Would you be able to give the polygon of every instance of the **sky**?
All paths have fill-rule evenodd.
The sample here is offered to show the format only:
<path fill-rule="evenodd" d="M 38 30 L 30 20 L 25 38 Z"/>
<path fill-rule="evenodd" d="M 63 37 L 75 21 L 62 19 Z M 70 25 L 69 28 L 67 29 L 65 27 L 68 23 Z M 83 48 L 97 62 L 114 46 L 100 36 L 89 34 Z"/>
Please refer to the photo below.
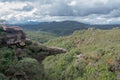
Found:
<path fill-rule="evenodd" d="M 86 23 L 95 24 L 120 24 L 120 0 L 0 0 L 0 19 L 3 19 L 11 23 L 20 23 L 32 21 L 42 22 L 53 21 L 57 21 L 72 20 Z"/>

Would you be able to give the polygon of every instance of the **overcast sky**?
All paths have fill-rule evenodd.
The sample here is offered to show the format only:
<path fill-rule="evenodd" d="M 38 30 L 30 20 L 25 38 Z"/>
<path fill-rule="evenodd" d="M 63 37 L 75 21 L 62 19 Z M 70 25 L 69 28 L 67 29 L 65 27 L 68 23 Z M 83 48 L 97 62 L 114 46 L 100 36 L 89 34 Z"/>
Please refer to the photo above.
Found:
<path fill-rule="evenodd" d="M 15 22 L 19 22 L 36 21 L 55 21 L 70 20 L 74 20 L 78 21 L 83 22 L 94 24 L 104 24 L 115 23 L 113 24 L 119 23 L 120 25 L 120 0 L 0 0 L 0 19 L 4 19 L 8 21 L 13 23 Z"/>

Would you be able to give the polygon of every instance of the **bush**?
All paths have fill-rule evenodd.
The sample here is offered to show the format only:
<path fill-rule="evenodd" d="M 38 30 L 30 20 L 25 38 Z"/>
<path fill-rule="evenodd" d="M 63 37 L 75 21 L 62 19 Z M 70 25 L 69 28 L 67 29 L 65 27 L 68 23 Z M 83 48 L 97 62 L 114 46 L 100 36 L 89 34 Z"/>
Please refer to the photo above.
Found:
<path fill-rule="evenodd" d="M 29 58 L 25 58 L 21 60 L 16 64 L 16 68 L 17 72 L 25 72 L 28 77 L 29 78 L 33 80 L 39 79 L 40 80 L 42 79 L 42 74 L 44 73 L 40 71 L 40 67 L 38 61 L 35 59 Z"/>
<path fill-rule="evenodd" d="M 17 60 L 15 56 L 15 51 L 11 49 L 7 48 L 1 48 L 0 51 L 0 71 L 3 72 L 1 71 L 6 70 L 12 65 L 14 64 L 12 63 L 17 61 Z"/>

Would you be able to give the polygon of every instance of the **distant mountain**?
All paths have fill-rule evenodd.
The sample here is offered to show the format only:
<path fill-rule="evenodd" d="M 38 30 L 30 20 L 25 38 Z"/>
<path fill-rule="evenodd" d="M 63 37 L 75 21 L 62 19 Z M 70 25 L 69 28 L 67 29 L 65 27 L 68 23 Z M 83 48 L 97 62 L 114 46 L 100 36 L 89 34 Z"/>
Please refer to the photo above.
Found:
<path fill-rule="evenodd" d="M 49 22 L 33 22 L 32 21 L 22 24 L 13 24 L 19 26 L 20 26 L 24 29 L 38 31 L 38 30 L 52 33 L 56 34 L 60 36 L 69 35 L 74 32 L 74 31 L 79 30 L 87 29 L 91 27 L 102 29 L 110 29 L 116 27 L 120 27 L 120 25 L 114 25 L 116 24 L 112 25 L 107 25 L 109 24 L 101 25 L 92 25 L 79 22 L 75 21 L 65 21 L 55 22 L 57 21 Z"/>
<path fill-rule="evenodd" d="M 89 25 L 87 24 L 74 21 L 65 21 L 57 22 L 53 21 L 55 22 L 30 22 L 23 24 L 13 24 L 19 26 L 20 26 L 24 29 L 31 30 L 36 30 L 34 31 L 38 30 L 37 31 L 39 30 L 49 32 L 54 33 L 58 35 L 62 35 L 60 36 L 64 35 L 68 35 L 72 33 L 76 30 L 80 30 L 87 29 L 86 25 L 87 26 Z"/>
<path fill-rule="evenodd" d="M 101 25 L 90 25 L 90 27 L 93 27 L 99 29 L 111 29 L 117 27 L 119 27 L 120 29 L 120 24 L 105 24 Z"/>

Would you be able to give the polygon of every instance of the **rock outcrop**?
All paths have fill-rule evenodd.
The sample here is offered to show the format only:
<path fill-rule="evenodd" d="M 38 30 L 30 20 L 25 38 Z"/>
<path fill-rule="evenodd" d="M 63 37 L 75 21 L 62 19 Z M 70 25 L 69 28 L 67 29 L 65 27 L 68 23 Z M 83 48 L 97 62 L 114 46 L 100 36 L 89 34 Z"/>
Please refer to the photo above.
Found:
<path fill-rule="evenodd" d="M 4 26 L 0 26 L 1 32 L 0 33 L 4 33 L 5 34 L 1 34 L 0 41 L 1 39 L 1 44 L 5 45 L 9 45 L 18 44 L 22 46 L 21 44 L 22 42 L 24 46 L 24 41 L 26 40 L 26 36 L 22 29 L 21 28 L 16 26 L 17 27 L 10 27 Z"/>
<path fill-rule="evenodd" d="M 30 49 L 30 46 L 34 46 L 35 47 L 31 47 L 31 51 L 32 49 L 34 53 L 34 51 L 37 52 L 42 52 L 40 51 L 44 52 L 48 52 L 47 56 L 52 55 L 58 54 L 66 52 L 66 50 L 61 48 L 55 47 L 47 47 L 42 45 L 42 44 L 35 42 L 31 41 L 30 39 L 26 38 L 26 36 L 24 32 L 20 27 L 16 26 L 11 27 L 7 26 L 0 26 L 0 44 L 3 46 L 10 46 L 10 47 L 14 45 L 20 48 L 20 47 L 24 47 L 28 48 L 28 44 Z"/>

